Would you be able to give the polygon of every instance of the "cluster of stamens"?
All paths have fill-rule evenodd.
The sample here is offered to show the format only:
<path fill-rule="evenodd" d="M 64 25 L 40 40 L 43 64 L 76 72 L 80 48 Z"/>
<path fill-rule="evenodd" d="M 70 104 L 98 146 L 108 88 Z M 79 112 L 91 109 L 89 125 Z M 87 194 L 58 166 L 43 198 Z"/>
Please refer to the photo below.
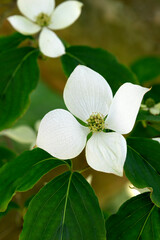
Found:
<path fill-rule="evenodd" d="M 92 113 L 92 114 L 87 121 L 88 125 L 89 128 L 91 132 L 96 132 L 103 131 L 105 127 L 105 123 L 104 116 L 102 114 L 98 113 Z"/>
<path fill-rule="evenodd" d="M 49 25 L 50 21 L 50 16 L 48 16 L 48 15 L 44 13 L 41 13 L 37 16 L 36 23 L 42 27 L 47 26 Z"/>

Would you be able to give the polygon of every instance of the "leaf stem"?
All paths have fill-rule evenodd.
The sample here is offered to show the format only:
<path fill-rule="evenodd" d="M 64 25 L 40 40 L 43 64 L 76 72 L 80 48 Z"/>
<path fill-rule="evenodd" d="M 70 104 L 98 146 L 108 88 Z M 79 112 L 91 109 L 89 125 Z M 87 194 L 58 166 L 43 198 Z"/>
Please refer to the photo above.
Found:
<path fill-rule="evenodd" d="M 61 236 L 61 240 L 63 239 L 63 235 L 64 225 L 66 214 L 66 212 L 68 200 L 69 193 L 71 181 L 73 173 L 72 171 L 71 174 L 72 175 L 70 175 L 67 189 L 65 202 L 63 215 L 62 224 Z"/>
<path fill-rule="evenodd" d="M 89 165 L 88 167 L 87 167 L 83 169 L 78 171 L 80 173 L 82 173 L 90 169 Z"/>

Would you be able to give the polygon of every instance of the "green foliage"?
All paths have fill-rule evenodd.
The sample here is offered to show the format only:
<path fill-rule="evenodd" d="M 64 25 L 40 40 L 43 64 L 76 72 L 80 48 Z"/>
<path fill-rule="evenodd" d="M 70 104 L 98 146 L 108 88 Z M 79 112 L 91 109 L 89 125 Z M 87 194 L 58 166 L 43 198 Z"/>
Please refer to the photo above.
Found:
<path fill-rule="evenodd" d="M 154 103 L 159 103 L 160 101 L 160 84 L 155 84 L 157 85 L 152 86 L 152 81 L 158 77 L 160 77 L 160 57 L 153 56 L 155 57 L 148 57 L 142 58 L 134 62 L 131 66 L 132 71 L 135 73 L 140 83 L 143 85 L 146 83 L 147 83 L 152 87 L 150 91 L 144 96 L 144 100 L 151 98 L 156 102 Z M 160 115 L 153 115 L 148 111 L 140 111 L 138 115 L 137 120 L 144 120 L 148 122 L 160 122 Z"/>
<path fill-rule="evenodd" d="M 32 91 L 36 87 L 39 77 L 39 71 L 37 63 L 37 58 L 39 53 L 36 49 L 29 47 L 23 47 L 25 48 L 12 49 L 0 54 L 0 63 L 1 61 L 0 70 L 0 76 L 1 80 L 0 91 L 0 130 L 10 127 L 16 119 L 20 117 L 25 111 L 28 106 L 29 102 L 29 96 Z"/>
<path fill-rule="evenodd" d="M 141 110 L 138 115 L 137 117 L 137 121 L 141 121 L 144 120 L 150 122 L 155 122 L 159 123 L 160 121 L 160 115 L 152 115 L 149 111 L 145 111 Z"/>
<path fill-rule="evenodd" d="M 145 94 L 144 99 L 145 100 L 149 98 L 152 98 L 156 103 L 160 102 L 160 84 L 157 84 L 152 86 L 150 91 Z"/>
<path fill-rule="evenodd" d="M 127 152 L 127 156 L 124 167 L 125 173 L 127 177 L 135 187 L 139 188 L 143 188 L 148 187 L 152 190 L 151 196 L 151 200 L 159 207 L 160 207 L 160 174 L 157 169 L 154 168 L 155 164 L 154 158 L 149 161 L 148 160 L 149 155 L 146 155 L 148 154 L 142 156 L 139 152 L 129 146 L 128 147 Z M 155 143 L 157 146 L 157 142 L 153 141 L 153 145 Z M 143 151 L 144 152 L 145 150 L 145 146 Z M 155 152 L 152 151 L 153 155 Z"/>
<path fill-rule="evenodd" d="M 91 68 L 101 74 L 107 81 L 111 87 L 114 94 L 122 84 L 126 82 L 138 83 L 138 81 L 133 73 L 125 66 L 119 63 L 115 57 L 112 54 L 105 50 L 98 48 L 93 48 L 85 46 L 72 46 L 66 49 L 66 53 L 65 55 L 61 57 L 63 68 L 66 75 L 68 77 L 77 65 L 82 64 L 80 65 L 85 65 Z"/>
<path fill-rule="evenodd" d="M 37 148 L 31 151 L 27 151 L 23 153 L 15 159 L 4 165 L 0 170 L 0 187 L 1 185 L 0 192 L 0 211 L 5 211 L 7 207 L 8 204 L 16 192 L 26 191 L 32 188 L 41 177 L 49 171 L 61 165 L 69 164 L 71 162 L 55 159 L 49 155 L 49 154 L 42 150 L 38 148 Z"/>
<path fill-rule="evenodd" d="M 28 110 L 22 118 L 18 120 L 17 125 L 31 125 L 33 128 L 37 120 L 41 120 L 47 112 L 57 108 L 61 108 L 65 109 L 65 105 L 62 96 L 56 92 L 48 88 L 44 83 L 40 81 L 36 89 L 31 96 L 31 103 Z"/>
<path fill-rule="evenodd" d="M 142 58 L 134 62 L 131 66 L 132 71 L 135 73 L 139 80 L 142 85 L 147 82 L 156 79 L 159 75 L 160 77 L 160 57 L 153 56 L 155 57 L 148 57 Z"/>
<path fill-rule="evenodd" d="M 16 154 L 12 151 L 11 150 L 4 147 L 1 147 L 0 145 L 0 167 L 1 167 L 6 163 L 16 157 Z"/>
<path fill-rule="evenodd" d="M 1 36 L 0 39 L 0 53 L 7 51 L 10 49 L 17 47 L 20 43 L 29 38 L 31 38 L 31 36 L 26 36 L 16 32 L 16 33 L 11 34 L 13 35 L 5 36 Z"/>
<path fill-rule="evenodd" d="M 128 145 L 130 146 L 136 151 L 145 159 L 146 159 L 149 164 L 153 166 L 156 170 L 157 171 L 160 173 L 160 143 L 151 139 L 144 138 L 140 138 L 136 137 L 138 138 L 128 138 L 127 141 Z"/>
<path fill-rule="evenodd" d="M 113 215 L 106 221 L 107 239 L 108 240 L 159 240 L 160 234 L 160 209 L 155 206 L 150 200 L 149 195 L 148 193 L 143 193 L 145 194 L 142 194 L 132 198 L 123 204 L 117 213 L 117 214 Z"/>
<path fill-rule="evenodd" d="M 159 131 L 158 131 L 154 128 L 147 124 L 147 127 L 146 124 L 144 128 L 143 123 L 144 122 L 140 122 L 141 121 L 137 122 L 137 123 L 130 135 L 130 136 L 135 137 L 144 137 L 142 138 L 146 137 L 145 138 L 149 137 L 150 138 L 154 138 L 154 137 L 159 135 Z"/>
<path fill-rule="evenodd" d="M 88 183 L 80 174 L 76 172 L 72 173 L 70 172 L 66 172 L 53 180 L 43 187 L 37 195 L 33 199 L 30 204 L 26 215 L 24 219 L 24 225 L 20 240 L 40 240 L 38 239 L 48 240 L 52 239 L 53 240 L 70 240 L 74 239 L 79 240 L 85 239 L 90 240 L 106 240 L 105 232 L 104 219 L 101 211 L 96 197 L 92 189 Z"/>

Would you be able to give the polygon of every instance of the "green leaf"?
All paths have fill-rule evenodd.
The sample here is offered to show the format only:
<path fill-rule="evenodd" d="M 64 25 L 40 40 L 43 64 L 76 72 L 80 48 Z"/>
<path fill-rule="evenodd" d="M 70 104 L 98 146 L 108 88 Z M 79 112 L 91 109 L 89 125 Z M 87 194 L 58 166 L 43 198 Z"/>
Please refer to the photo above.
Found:
<path fill-rule="evenodd" d="M 47 112 L 57 108 L 61 108 L 65 109 L 66 108 L 62 97 L 61 95 L 47 87 L 44 82 L 39 81 L 38 85 L 36 89 L 31 96 L 31 103 L 29 108 L 23 117 L 17 121 L 16 125 L 31 125 L 33 128 L 37 120 L 41 120 Z M 46 101 L 43 99 L 47 99 Z M 36 107 L 39 106 L 41 107 Z"/>
<path fill-rule="evenodd" d="M 160 93 L 159 95 L 160 91 L 160 84 L 157 84 L 152 86 L 151 84 L 151 90 L 147 92 L 144 96 L 144 100 L 149 99 L 147 98 L 152 98 L 156 103 L 160 102 Z"/>
<path fill-rule="evenodd" d="M 47 240 L 105 240 L 106 236 L 103 216 L 99 206 L 97 198 L 94 193 L 92 189 L 85 179 L 78 173 L 66 172 L 53 180 L 43 187 L 37 195 L 33 199 L 30 204 L 26 215 L 24 219 L 24 225 L 20 240 L 38 240 L 40 239 Z"/>
<path fill-rule="evenodd" d="M 18 211 L 19 207 L 15 202 L 10 202 L 5 212 L 0 212 L 0 220 L 3 216 L 7 215 L 8 212 L 12 210 L 17 209 Z"/>
<path fill-rule="evenodd" d="M 148 57 L 142 58 L 134 62 L 131 66 L 132 71 L 135 73 L 139 80 L 141 84 L 143 84 L 147 82 L 156 79 L 159 75 L 160 77 L 160 57 L 159 57 L 153 56 L 155 57 Z"/>
<path fill-rule="evenodd" d="M 145 194 L 142 194 L 132 198 L 123 204 L 117 213 L 117 214 L 113 215 L 106 221 L 107 239 L 108 240 L 159 240 L 160 234 L 160 209 L 155 206 L 150 200 L 149 195 L 148 193 L 143 193 Z"/>
<path fill-rule="evenodd" d="M 16 157 L 16 154 L 12 151 L 4 147 L 0 147 L 0 166 L 1 168 L 4 164 L 13 159 Z"/>
<path fill-rule="evenodd" d="M 128 138 L 127 141 L 128 145 L 130 146 L 137 152 L 153 167 L 160 173 L 160 143 L 157 141 L 150 139 L 137 137 L 135 138 Z"/>
<path fill-rule="evenodd" d="M 1 61 L 0 70 L 0 76 L 1 80 L 0 91 L 0 130 L 10 127 L 15 121 L 18 118 L 24 113 L 29 104 L 29 96 L 30 94 L 36 86 L 39 78 L 39 69 L 37 63 L 37 58 L 39 53 L 36 49 L 29 47 L 23 47 L 25 48 L 13 49 L 0 54 L 0 63 Z"/>
<path fill-rule="evenodd" d="M 27 190 L 31 189 L 42 176 L 52 169 L 53 169 L 61 165 L 70 164 L 68 163 L 70 162 L 61 160 L 55 159 L 47 153 L 41 149 L 37 148 L 31 151 L 27 151 L 23 153 L 15 159 L 4 165 L 0 170 L 0 211 L 5 211 L 9 202 L 15 194 L 17 192 L 27 191 Z"/>
<path fill-rule="evenodd" d="M 160 132 L 156 130 L 156 129 L 151 126 L 147 124 L 147 127 L 145 124 L 145 128 L 142 123 L 144 122 L 137 122 L 137 123 L 134 128 L 130 135 L 130 136 L 135 137 L 140 137 L 153 138 L 159 135 L 160 133 Z"/>
<path fill-rule="evenodd" d="M 139 188 L 143 188 L 147 187 L 151 189 L 152 190 L 151 195 L 151 199 L 155 205 L 156 204 L 159 208 L 160 206 L 160 175 L 158 171 L 151 165 L 152 161 L 149 162 L 146 157 L 141 156 L 140 153 L 135 150 L 129 146 L 128 147 L 127 152 L 127 156 L 124 167 L 125 173 L 127 177 L 135 187 Z"/>
<path fill-rule="evenodd" d="M 144 120 L 150 122 L 155 122 L 159 123 L 160 121 L 160 115 L 152 115 L 149 111 L 145 111 L 141 110 L 138 115 L 137 117 L 137 121 L 141 121 Z"/>
<path fill-rule="evenodd" d="M 1 36 L 0 39 L 0 53 L 7 51 L 12 48 L 13 48 L 17 47 L 20 43 L 29 38 L 31 38 L 31 36 L 26 36 L 16 32 L 16 33 L 11 34 L 13 35 L 5 36 Z"/>
<path fill-rule="evenodd" d="M 64 71 L 67 77 L 68 77 L 77 65 L 81 64 L 89 67 L 101 74 L 107 81 L 112 89 L 113 93 L 115 93 L 122 84 L 126 82 L 138 83 L 138 81 L 132 72 L 126 67 L 118 62 L 116 58 L 110 53 L 105 50 L 98 48 L 93 48 L 85 46 L 72 46 L 66 49 L 66 54 L 61 57 L 61 59 Z"/>

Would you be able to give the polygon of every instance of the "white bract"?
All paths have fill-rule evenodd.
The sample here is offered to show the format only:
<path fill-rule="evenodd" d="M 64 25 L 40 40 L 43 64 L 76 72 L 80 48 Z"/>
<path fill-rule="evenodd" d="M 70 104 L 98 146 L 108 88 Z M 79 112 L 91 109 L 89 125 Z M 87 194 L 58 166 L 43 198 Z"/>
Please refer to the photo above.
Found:
<path fill-rule="evenodd" d="M 125 161 L 127 149 L 126 145 L 126 141 L 122 134 L 126 134 L 130 132 L 134 125 L 140 106 L 143 96 L 150 89 L 129 83 L 126 83 L 121 86 L 113 98 L 112 92 L 110 87 L 106 81 L 101 75 L 87 67 L 79 65 L 75 69 L 70 76 L 64 89 L 64 101 L 69 111 L 58 109 L 51 111 L 45 115 L 40 124 L 37 139 L 37 146 L 43 149 L 55 157 L 62 159 L 66 159 L 73 158 L 80 154 L 86 145 L 86 159 L 91 168 L 102 172 L 113 173 L 120 176 L 123 176 L 123 166 Z M 86 126 L 81 125 L 74 116 L 86 123 Z M 87 135 L 92 131 L 92 135 L 87 142 Z M 111 131 L 106 132 L 106 129 Z"/>
<path fill-rule="evenodd" d="M 49 57 L 57 57 L 65 54 L 65 49 L 63 44 L 57 36 L 52 30 L 57 30 L 65 28 L 69 26 L 75 22 L 81 13 L 81 9 L 83 4 L 77 1 L 67 1 L 61 4 L 55 8 L 55 0 L 18 0 L 17 3 L 19 9 L 24 16 L 16 15 L 9 17 L 8 19 L 12 26 L 19 32 L 24 35 L 30 35 L 38 33 L 40 31 L 39 41 L 39 45 L 41 52 L 45 55 Z"/>

